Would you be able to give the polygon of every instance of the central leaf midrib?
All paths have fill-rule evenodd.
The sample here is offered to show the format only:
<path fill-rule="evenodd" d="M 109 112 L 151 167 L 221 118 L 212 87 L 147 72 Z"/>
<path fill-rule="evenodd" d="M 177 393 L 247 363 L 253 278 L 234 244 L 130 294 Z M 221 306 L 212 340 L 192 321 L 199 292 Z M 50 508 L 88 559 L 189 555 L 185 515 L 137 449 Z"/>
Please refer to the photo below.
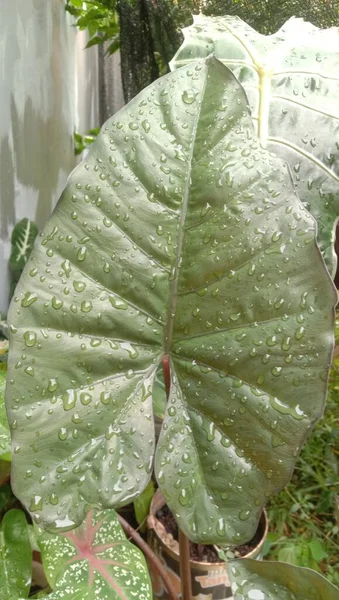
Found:
<path fill-rule="evenodd" d="M 246 43 L 242 36 L 236 33 L 231 26 L 225 24 L 225 27 L 232 37 L 235 38 L 247 53 L 258 75 L 258 83 L 257 87 L 259 98 L 259 109 L 257 129 L 257 134 L 263 147 L 267 147 L 267 140 L 269 133 L 269 116 L 271 89 L 271 78 L 273 73 L 273 69 L 268 69 L 263 62 L 262 64 L 261 58 L 257 53 L 256 49 L 252 47 L 250 43 Z"/>
<path fill-rule="evenodd" d="M 164 354 L 169 354 L 172 344 L 174 323 L 176 315 L 176 308 L 178 296 L 178 284 L 180 272 L 183 244 L 184 244 L 185 224 L 188 208 L 188 204 L 190 192 L 192 164 L 194 156 L 195 144 L 205 93 L 209 68 L 208 63 L 204 83 L 201 96 L 201 101 L 196 120 L 193 129 L 190 153 L 188 160 L 188 169 L 184 192 L 177 239 L 177 246 L 173 269 L 174 276 L 170 283 L 168 311 L 165 329 L 164 348 Z"/>

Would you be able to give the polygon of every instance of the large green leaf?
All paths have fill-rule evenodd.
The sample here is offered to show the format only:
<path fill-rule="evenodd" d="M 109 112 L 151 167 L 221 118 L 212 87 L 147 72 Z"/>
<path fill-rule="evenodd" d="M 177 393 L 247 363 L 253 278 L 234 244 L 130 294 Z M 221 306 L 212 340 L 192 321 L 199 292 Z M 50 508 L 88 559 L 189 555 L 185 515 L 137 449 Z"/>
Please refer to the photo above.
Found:
<path fill-rule="evenodd" d="M 12 509 L 6 513 L 1 523 L 0 538 L 0 600 L 7 600 L 12 596 L 17 597 L 23 594 L 26 598 L 30 589 L 31 581 L 32 559 L 32 553 L 30 545 L 26 518 L 24 512 L 16 509 Z"/>
<path fill-rule="evenodd" d="M 134 500 L 150 480 L 154 448 L 154 427 L 152 415 L 152 384 L 164 355 L 169 355 L 172 381 L 168 407 L 157 451 L 156 472 L 161 488 L 182 528 L 192 539 L 230 544 L 248 540 L 254 533 L 263 506 L 269 496 L 288 481 L 301 444 L 322 412 L 332 345 L 335 293 L 315 242 L 315 224 L 296 197 L 286 164 L 261 147 L 253 132 L 245 94 L 232 73 L 214 58 L 158 79 L 105 125 L 83 164 L 77 167 L 24 272 L 10 310 L 11 330 L 7 403 L 13 431 L 14 457 L 12 483 L 16 494 L 42 526 L 68 529 L 82 521 L 89 506 L 121 506 Z"/>
<path fill-rule="evenodd" d="M 324 30 L 319 29 L 301 19 L 292 18 L 274 35 L 262 36 L 237 17 L 228 16 L 215 18 L 199 15 L 194 18 L 194 24 L 184 30 L 185 40 L 172 62 L 172 67 L 178 67 L 207 56 L 212 52 L 233 71 L 246 90 L 257 132 L 262 144 L 289 162 L 292 169 L 293 178 L 301 200 L 318 222 L 318 241 L 330 272 L 335 274 L 336 256 L 334 251 L 335 223 L 339 216 L 339 111 L 338 106 L 339 84 L 339 28 Z"/>
<path fill-rule="evenodd" d="M 318 573 L 310 569 L 296 567 L 286 563 L 259 561 L 248 559 L 229 562 L 228 570 L 235 600 L 339 600 L 339 590 Z"/>
<path fill-rule="evenodd" d="M 0 461 L 11 461 L 11 444 L 10 433 L 7 418 L 4 398 L 5 392 L 6 374 L 6 370 L 0 372 Z"/>
<path fill-rule="evenodd" d="M 50 585 L 54 591 L 48 598 L 52 599 L 83 600 L 151 600 L 152 596 L 150 579 L 145 559 L 140 550 L 127 540 L 114 510 L 108 510 L 104 512 L 94 511 L 89 512 L 83 525 L 74 531 L 60 535 L 54 535 L 41 531 L 38 536 L 38 540 L 42 555 L 44 570 Z"/>

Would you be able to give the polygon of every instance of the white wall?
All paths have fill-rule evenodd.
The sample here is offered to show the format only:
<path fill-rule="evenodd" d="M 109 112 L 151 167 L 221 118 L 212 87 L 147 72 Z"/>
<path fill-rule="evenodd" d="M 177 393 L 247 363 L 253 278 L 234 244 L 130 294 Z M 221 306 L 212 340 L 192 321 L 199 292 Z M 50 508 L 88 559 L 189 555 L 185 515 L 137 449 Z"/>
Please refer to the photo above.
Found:
<path fill-rule="evenodd" d="M 99 83 L 98 60 L 98 46 L 94 46 L 90 48 L 86 49 L 86 45 L 88 40 L 88 34 L 84 31 L 79 31 L 77 35 L 76 46 L 77 44 L 77 113 L 76 128 L 79 133 L 85 133 L 90 129 L 99 127 L 100 123 L 99 114 Z"/>
<path fill-rule="evenodd" d="M 66 13 L 64 0 L 0 0 L 0 311 L 6 311 L 8 303 L 8 276 L 7 267 L 10 250 L 10 238 L 14 223 L 27 216 L 42 227 L 53 208 L 75 163 L 73 148 L 73 130 L 81 128 L 85 130 L 98 123 L 97 100 L 92 88 L 96 83 L 96 50 L 84 58 L 83 71 L 79 92 L 77 84 L 77 60 L 81 64 L 80 39 L 77 43 L 77 34 L 71 16 Z M 92 74 L 86 74 L 86 61 L 92 61 Z M 78 118 L 77 99 L 80 105 L 80 113 Z"/>

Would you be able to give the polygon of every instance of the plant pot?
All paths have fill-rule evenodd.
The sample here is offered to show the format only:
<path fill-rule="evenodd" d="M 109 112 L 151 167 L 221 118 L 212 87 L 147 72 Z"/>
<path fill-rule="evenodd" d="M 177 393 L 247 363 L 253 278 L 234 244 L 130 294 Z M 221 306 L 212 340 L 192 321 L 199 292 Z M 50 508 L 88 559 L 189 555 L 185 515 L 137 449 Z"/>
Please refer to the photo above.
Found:
<path fill-rule="evenodd" d="M 40 562 L 33 560 L 32 567 L 32 587 L 36 587 L 40 589 L 44 589 L 44 588 L 48 587 L 48 582 L 45 575 L 42 564 Z"/>
<path fill-rule="evenodd" d="M 181 592 L 179 554 L 179 543 L 167 531 L 156 515 L 159 510 L 165 506 L 165 500 L 158 489 L 153 498 L 148 519 L 148 544 L 163 564 L 180 599 Z M 192 600 L 232 600 L 232 592 L 224 562 L 199 562 L 191 559 Z M 268 522 L 267 515 L 264 510 L 258 528 L 260 541 L 243 557 L 261 560 L 263 547 L 268 531 Z M 157 572 L 149 565 L 153 586 L 154 599 L 169 600 L 167 591 Z"/>

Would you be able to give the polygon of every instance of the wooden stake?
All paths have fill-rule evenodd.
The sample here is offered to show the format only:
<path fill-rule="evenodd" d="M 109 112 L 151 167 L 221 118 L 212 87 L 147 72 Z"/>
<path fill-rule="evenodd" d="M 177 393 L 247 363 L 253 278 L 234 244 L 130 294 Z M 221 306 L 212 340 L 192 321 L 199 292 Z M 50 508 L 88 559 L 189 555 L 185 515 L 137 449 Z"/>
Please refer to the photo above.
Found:
<path fill-rule="evenodd" d="M 189 540 L 179 528 L 179 557 L 180 565 L 181 593 L 182 600 L 192 600 L 191 570 L 190 561 L 190 555 Z M 166 392 L 167 400 L 168 402 L 170 391 L 170 384 L 171 380 L 169 359 L 168 356 L 164 356 L 162 362 Z"/>
<path fill-rule="evenodd" d="M 191 572 L 190 561 L 190 554 L 189 541 L 183 532 L 179 529 L 179 545 L 180 573 L 182 596 L 182 600 L 192 600 Z"/>

